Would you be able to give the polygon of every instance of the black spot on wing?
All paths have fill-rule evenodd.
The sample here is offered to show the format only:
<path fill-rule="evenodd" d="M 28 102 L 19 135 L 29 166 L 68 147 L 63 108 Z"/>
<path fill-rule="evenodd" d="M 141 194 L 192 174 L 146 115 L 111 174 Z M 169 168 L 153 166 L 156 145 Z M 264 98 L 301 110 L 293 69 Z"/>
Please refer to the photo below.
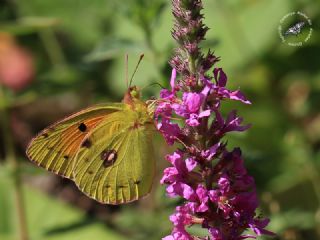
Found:
<path fill-rule="evenodd" d="M 90 139 L 86 139 L 82 142 L 81 147 L 90 148 L 92 145 L 92 141 L 91 143 Z"/>
<path fill-rule="evenodd" d="M 101 154 L 100 156 L 102 161 L 103 161 L 103 166 L 106 168 L 114 164 L 117 158 L 117 151 L 113 149 L 111 150 L 104 150 Z"/>
<path fill-rule="evenodd" d="M 78 127 L 79 131 L 84 132 L 87 130 L 87 127 L 85 123 L 81 123 Z"/>

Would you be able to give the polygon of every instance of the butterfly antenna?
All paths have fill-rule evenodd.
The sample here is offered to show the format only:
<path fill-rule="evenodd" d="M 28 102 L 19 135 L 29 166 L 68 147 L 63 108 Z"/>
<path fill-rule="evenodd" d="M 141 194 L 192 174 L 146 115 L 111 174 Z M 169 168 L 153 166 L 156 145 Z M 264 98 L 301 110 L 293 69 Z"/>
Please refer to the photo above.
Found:
<path fill-rule="evenodd" d="M 130 87 L 134 76 L 138 68 L 138 67 L 144 56 L 144 54 L 141 54 L 137 64 L 133 73 L 130 80 L 129 87 Z"/>
<path fill-rule="evenodd" d="M 140 89 L 142 91 L 144 88 L 149 87 L 154 85 L 158 85 L 159 86 L 163 89 L 164 89 L 166 88 L 159 83 L 157 82 L 153 83 L 152 83 L 145 86 Z"/>
<path fill-rule="evenodd" d="M 128 77 L 128 54 L 125 54 L 125 79 L 127 87 L 128 88 L 129 88 Z"/>

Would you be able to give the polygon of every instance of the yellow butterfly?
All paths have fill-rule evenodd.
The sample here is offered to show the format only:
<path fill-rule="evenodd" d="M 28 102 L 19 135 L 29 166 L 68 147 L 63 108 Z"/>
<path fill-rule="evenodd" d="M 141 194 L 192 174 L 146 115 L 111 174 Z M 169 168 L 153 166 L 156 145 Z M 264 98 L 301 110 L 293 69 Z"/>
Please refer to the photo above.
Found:
<path fill-rule="evenodd" d="M 140 100 L 139 90 L 135 86 L 129 88 L 124 97 L 122 103 L 103 104 L 90 107 L 72 115 L 48 127 L 38 134 L 30 143 L 26 152 L 30 160 L 43 168 L 74 181 L 80 190 L 90 197 L 102 203 L 111 204 L 122 204 L 137 200 L 150 192 L 155 170 L 155 164 L 152 140 L 155 130 L 153 119 L 146 103 Z"/>

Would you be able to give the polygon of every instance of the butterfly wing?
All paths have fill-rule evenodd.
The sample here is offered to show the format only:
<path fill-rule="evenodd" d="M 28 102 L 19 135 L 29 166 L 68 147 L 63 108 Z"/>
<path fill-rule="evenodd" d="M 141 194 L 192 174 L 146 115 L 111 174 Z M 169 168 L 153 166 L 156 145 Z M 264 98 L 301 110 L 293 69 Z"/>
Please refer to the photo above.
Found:
<path fill-rule="evenodd" d="M 127 203 L 138 199 L 150 192 L 155 169 L 155 162 L 153 156 L 152 136 L 154 133 L 154 126 L 152 122 L 145 112 L 134 111 L 129 109 L 125 111 L 120 111 L 109 115 L 93 130 L 85 141 L 89 143 L 94 142 L 94 144 L 83 145 L 77 155 L 77 162 L 74 168 L 74 180 L 79 188 L 81 190 L 90 197 L 100 202 L 110 204 L 118 204 Z"/>
<path fill-rule="evenodd" d="M 33 138 L 28 147 L 26 153 L 30 160 L 42 167 L 50 171 L 68 178 L 72 178 L 72 169 L 75 164 L 75 157 L 78 150 L 83 142 L 83 140 L 88 134 L 91 131 L 107 116 L 111 113 L 123 110 L 124 104 L 120 103 L 108 104 L 98 105 L 85 109 L 66 118 L 50 126 L 42 131 L 34 138 Z"/>

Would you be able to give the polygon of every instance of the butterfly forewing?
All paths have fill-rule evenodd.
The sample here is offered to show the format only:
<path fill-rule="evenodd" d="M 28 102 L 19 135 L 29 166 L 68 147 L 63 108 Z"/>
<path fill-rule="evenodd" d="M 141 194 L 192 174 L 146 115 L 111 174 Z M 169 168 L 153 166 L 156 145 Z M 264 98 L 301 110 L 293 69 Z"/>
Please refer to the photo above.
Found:
<path fill-rule="evenodd" d="M 50 171 L 68 178 L 72 178 L 72 170 L 74 166 L 75 156 L 87 134 L 101 122 L 110 114 L 119 111 L 123 109 L 124 104 L 105 104 L 103 105 L 99 105 L 88 108 L 70 116 L 61 121 L 56 123 L 42 131 L 41 133 L 32 140 L 27 149 L 27 154 L 30 160 L 34 162 L 38 165 Z"/>

